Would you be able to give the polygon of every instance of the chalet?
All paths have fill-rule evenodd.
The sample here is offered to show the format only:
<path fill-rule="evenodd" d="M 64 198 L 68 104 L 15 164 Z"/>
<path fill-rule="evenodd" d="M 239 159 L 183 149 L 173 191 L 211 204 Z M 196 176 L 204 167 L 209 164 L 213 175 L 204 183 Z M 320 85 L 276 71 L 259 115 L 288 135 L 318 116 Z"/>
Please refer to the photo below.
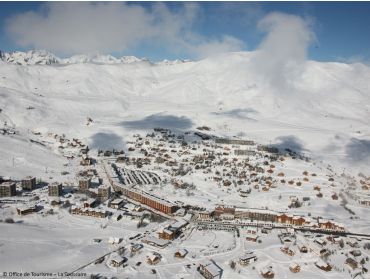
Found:
<path fill-rule="evenodd" d="M 127 260 L 127 258 L 123 257 L 119 256 L 121 255 L 115 254 L 112 257 L 111 255 L 110 265 L 113 267 L 118 267 L 124 264 Z"/>
<path fill-rule="evenodd" d="M 292 273 L 296 273 L 300 272 L 301 268 L 297 263 L 292 263 L 291 265 L 290 263 L 289 269 Z"/>
<path fill-rule="evenodd" d="M 143 248 L 143 245 L 139 243 L 134 243 L 136 244 L 132 244 L 130 248 L 130 251 L 133 253 L 135 253 L 139 251 Z"/>
<path fill-rule="evenodd" d="M 241 256 L 239 258 L 239 264 L 244 266 L 248 265 L 257 261 L 257 256 L 252 252 L 246 252 Z"/>
<path fill-rule="evenodd" d="M 117 244 L 121 243 L 122 239 L 117 237 L 109 237 L 108 239 L 108 243 L 114 245 L 112 244 Z"/>
<path fill-rule="evenodd" d="M 327 271 L 331 271 L 332 267 L 327 263 L 320 259 L 321 260 L 319 260 L 316 262 L 315 263 L 316 266 L 322 270 Z"/>
<path fill-rule="evenodd" d="M 179 258 L 184 258 L 188 253 L 189 252 L 185 249 L 181 249 L 177 251 L 176 251 L 174 255 L 174 257 Z"/>
<path fill-rule="evenodd" d="M 34 205 L 25 205 L 27 206 L 23 206 L 17 207 L 16 211 L 17 210 L 18 215 L 25 215 L 30 214 L 36 212 L 36 206 Z"/>
<path fill-rule="evenodd" d="M 279 214 L 281 215 L 277 215 L 276 220 L 277 223 L 288 224 L 292 224 L 293 222 L 293 216 L 285 214 Z"/>
<path fill-rule="evenodd" d="M 358 268 L 359 265 L 357 261 L 354 259 L 350 257 L 346 259 L 345 263 L 353 270 L 357 268 Z"/>
<path fill-rule="evenodd" d="M 73 206 L 71 208 L 71 214 L 86 216 L 89 216 L 99 218 L 104 218 L 107 216 L 107 212 L 103 210 L 91 208 L 81 208 Z"/>
<path fill-rule="evenodd" d="M 169 228 L 165 228 L 161 230 L 158 233 L 158 237 L 161 239 L 169 240 L 173 240 L 175 237 L 175 231 L 174 231 Z"/>
<path fill-rule="evenodd" d="M 167 240 L 157 238 L 153 236 L 148 236 L 141 240 L 142 242 L 147 244 L 153 246 L 160 248 L 164 248 L 171 243 Z"/>
<path fill-rule="evenodd" d="M 116 198 L 118 199 L 113 199 L 115 200 L 111 201 L 110 206 L 111 208 L 118 209 L 122 207 L 124 203 L 124 200 L 122 199 Z"/>
<path fill-rule="evenodd" d="M 147 263 L 151 265 L 155 265 L 158 264 L 161 260 L 161 255 L 159 253 L 153 252 L 154 253 L 149 253 L 146 257 L 146 259 Z"/>
<path fill-rule="evenodd" d="M 287 247 L 281 247 L 280 250 L 285 254 L 290 256 L 294 256 L 295 253 L 290 249 Z"/>
<path fill-rule="evenodd" d="M 334 228 L 334 224 L 330 221 L 319 220 L 318 223 L 319 228 L 324 229 L 332 229 Z"/>
<path fill-rule="evenodd" d="M 296 226 L 303 226 L 305 224 L 306 220 L 302 217 L 298 216 L 294 216 L 292 220 L 292 224 Z"/>
<path fill-rule="evenodd" d="M 36 178 L 31 176 L 28 176 L 22 180 L 22 188 L 23 190 L 27 190 L 31 191 L 35 189 L 36 187 Z"/>
<path fill-rule="evenodd" d="M 222 268 L 217 265 L 214 261 L 210 260 L 211 261 L 204 261 L 199 264 L 198 269 L 201 275 L 206 279 L 210 279 L 221 278 L 223 272 Z"/>
<path fill-rule="evenodd" d="M 185 226 L 189 223 L 188 222 L 184 220 L 181 219 L 171 224 L 162 229 L 158 232 L 158 237 L 161 239 L 169 240 L 173 240 L 177 236 L 180 234 L 180 230 Z"/>
<path fill-rule="evenodd" d="M 305 245 L 298 245 L 298 248 L 301 253 L 308 253 L 308 247 Z"/>
<path fill-rule="evenodd" d="M 324 248 L 319 251 L 320 255 L 320 257 L 324 258 L 330 255 L 330 252 L 325 248 Z"/>
<path fill-rule="evenodd" d="M 275 275 L 275 272 L 274 274 L 272 266 L 267 266 L 263 268 L 262 269 L 260 272 L 262 277 L 266 279 L 273 279 Z"/>
<path fill-rule="evenodd" d="M 322 238 L 315 238 L 314 242 L 321 246 L 321 247 L 326 245 L 328 243 Z"/>

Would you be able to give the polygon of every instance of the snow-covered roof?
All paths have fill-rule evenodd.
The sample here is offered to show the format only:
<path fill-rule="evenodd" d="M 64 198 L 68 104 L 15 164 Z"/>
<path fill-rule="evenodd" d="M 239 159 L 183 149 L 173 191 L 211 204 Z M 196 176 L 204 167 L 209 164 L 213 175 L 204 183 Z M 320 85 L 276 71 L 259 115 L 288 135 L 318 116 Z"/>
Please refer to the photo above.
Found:
<path fill-rule="evenodd" d="M 153 236 L 149 236 L 141 240 L 144 242 L 151 243 L 153 243 L 161 247 L 163 247 L 170 243 L 168 240 L 160 239 Z"/>
<path fill-rule="evenodd" d="M 266 274 L 270 272 L 273 272 L 273 270 L 272 266 L 266 266 L 262 268 L 261 271 L 262 274 Z"/>
<path fill-rule="evenodd" d="M 157 253 L 150 252 L 149 254 L 148 252 L 147 259 L 148 259 L 152 261 L 153 261 L 161 257 L 161 255 Z"/>
<path fill-rule="evenodd" d="M 111 261 L 116 261 L 114 262 L 120 263 L 124 262 L 125 258 L 122 257 L 116 253 L 113 253 L 111 256 Z"/>
<path fill-rule="evenodd" d="M 185 249 L 181 249 L 176 252 L 178 253 L 182 256 L 184 256 L 189 252 Z"/>
<path fill-rule="evenodd" d="M 163 229 L 162 232 L 170 235 L 173 234 L 173 233 L 174 232 L 169 229 Z"/>
<path fill-rule="evenodd" d="M 187 225 L 188 223 L 188 222 L 182 219 L 177 220 L 175 223 L 174 223 L 170 225 L 173 229 L 174 228 L 179 229 Z"/>
<path fill-rule="evenodd" d="M 115 199 L 110 203 L 113 204 L 119 204 L 124 202 L 124 200 L 119 198 Z"/>
<path fill-rule="evenodd" d="M 207 261 L 199 263 L 206 269 L 207 269 L 208 272 L 214 277 L 221 274 L 222 270 L 223 272 L 222 268 L 217 265 L 214 261 L 209 260 Z"/>
<path fill-rule="evenodd" d="M 256 255 L 252 252 L 245 252 L 244 254 L 239 257 L 239 259 L 246 260 L 254 258 L 256 258 Z"/>
<path fill-rule="evenodd" d="M 289 267 L 293 269 L 298 268 L 296 267 L 300 267 L 299 264 L 295 263 L 291 263 Z"/>
<path fill-rule="evenodd" d="M 91 205 L 92 204 L 96 202 L 96 199 L 92 198 L 90 198 L 86 200 L 85 203 L 87 203 Z"/>
<path fill-rule="evenodd" d="M 24 205 L 17 207 L 17 210 L 22 211 L 26 211 L 31 209 L 35 209 L 36 207 L 37 206 L 31 204 L 29 205 Z"/>

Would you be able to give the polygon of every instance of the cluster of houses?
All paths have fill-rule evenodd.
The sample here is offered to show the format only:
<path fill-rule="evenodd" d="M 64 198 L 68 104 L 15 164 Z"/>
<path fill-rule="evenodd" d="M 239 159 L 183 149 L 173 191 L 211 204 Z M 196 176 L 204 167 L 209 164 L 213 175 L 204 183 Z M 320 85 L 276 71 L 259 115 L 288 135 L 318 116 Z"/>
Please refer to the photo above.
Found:
<path fill-rule="evenodd" d="M 348 196 L 354 200 L 359 204 L 362 206 L 370 207 L 370 193 L 368 192 L 346 192 L 347 196 Z"/>
<path fill-rule="evenodd" d="M 70 210 L 70 213 L 75 215 L 90 216 L 90 217 L 103 218 L 107 217 L 108 214 L 107 211 L 100 209 L 93 208 L 87 207 L 82 207 L 72 206 Z"/>
<path fill-rule="evenodd" d="M 198 219 L 204 221 L 231 220 L 235 221 L 240 220 L 258 221 L 262 221 L 268 223 L 275 223 L 308 228 L 342 232 L 346 230 L 343 225 L 333 221 L 329 220 L 319 219 L 315 220 L 302 216 L 297 216 L 285 213 L 281 213 L 274 211 L 262 209 L 244 208 L 238 208 L 234 206 L 219 205 L 211 212 L 204 211 L 198 213 Z"/>

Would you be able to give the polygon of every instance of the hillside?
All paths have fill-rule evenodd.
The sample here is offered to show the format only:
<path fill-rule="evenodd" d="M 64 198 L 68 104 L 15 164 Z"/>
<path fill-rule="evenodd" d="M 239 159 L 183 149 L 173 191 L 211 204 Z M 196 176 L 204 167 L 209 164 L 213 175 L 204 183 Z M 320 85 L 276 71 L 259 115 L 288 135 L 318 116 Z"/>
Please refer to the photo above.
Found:
<path fill-rule="evenodd" d="M 193 130 L 199 126 L 206 125 L 212 128 L 214 134 L 243 137 L 267 144 L 274 144 L 283 149 L 289 148 L 335 165 L 340 170 L 345 168 L 368 173 L 367 167 L 370 162 L 370 128 L 368 124 L 370 117 L 370 68 L 361 64 L 328 63 L 309 61 L 301 65 L 296 75 L 276 75 L 283 82 L 278 84 L 256 69 L 253 52 L 231 53 L 194 62 L 182 61 L 156 63 L 131 57 L 117 59 L 109 56 L 78 56 L 63 60 L 45 52 L 18 53 L 16 58 L 8 54 L 2 54 L 3 60 L 0 64 L 0 126 L 13 126 L 19 133 L 18 138 L 0 135 L 1 151 L 0 167 L 15 176 L 22 176 L 11 167 L 11 156 L 23 148 L 19 138 L 27 139 L 31 131 L 64 133 L 70 137 L 80 137 L 96 149 L 104 145 L 115 147 L 123 147 L 126 140 L 134 131 L 144 131 L 158 126 L 181 130 Z M 22 153 L 25 162 L 32 161 L 30 153 Z M 34 151 L 34 145 L 27 143 L 29 149 Z M 91 118 L 93 122 L 87 126 L 87 118 Z M 41 168 L 46 163 L 39 163 Z"/>

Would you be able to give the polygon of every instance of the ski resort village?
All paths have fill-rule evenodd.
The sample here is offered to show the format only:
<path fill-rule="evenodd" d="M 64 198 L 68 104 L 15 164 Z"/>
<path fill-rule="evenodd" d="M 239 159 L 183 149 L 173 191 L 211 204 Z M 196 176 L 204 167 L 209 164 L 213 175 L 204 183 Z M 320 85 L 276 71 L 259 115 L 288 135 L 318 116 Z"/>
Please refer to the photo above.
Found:
<path fill-rule="evenodd" d="M 331 167 L 288 149 L 282 150 L 270 145 L 261 145 L 251 140 L 237 137 L 225 138 L 215 135 L 210 127 L 200 126 L 193 131 L 175 132 L 170 129 L 158 127 L 143 134 L 133 134 L 122 149 L 91 150 L 82 140 L 54 133 L 29 132 L 29 142 L 64 158 L 66 169 L 58 174 L 46 169 L 42 179 L 31 173 L 17 178 L 2 174 L 0 189 L 0 245 L 0 266 L 14 277 L 23 276 L 22 271 L 32 271 L 34 277 L 53 277 L 192 278 L 292 278 L 296 277 L 325 278 L 369 278 L 370 226 L 368 218 L 370 211 L 370 178 L 362 174 L 354 175 L 335 172 Z M 19 137 L 18 132 L 4 125 L 1 137 Z"/>

